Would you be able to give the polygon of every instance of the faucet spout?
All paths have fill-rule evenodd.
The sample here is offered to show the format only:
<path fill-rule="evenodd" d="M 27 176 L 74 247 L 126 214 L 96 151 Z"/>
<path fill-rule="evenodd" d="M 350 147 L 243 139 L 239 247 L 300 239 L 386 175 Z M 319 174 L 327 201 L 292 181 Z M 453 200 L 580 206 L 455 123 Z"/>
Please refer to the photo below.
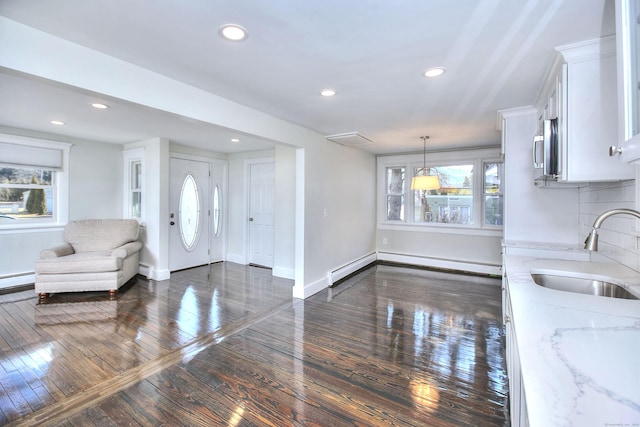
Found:
<path fill-rule="evenodd" d="M 591 251 L 598 251 L 598 230 L 601 226 L 604 221 L 611 216 L 615 215 L 624 214 L 633 216 L 640 219 L 640 212 L 632 209 L 617 208 L 619 209 L 612 209 L 603 213 L 598 216 L 594 222 L 592 230 L 587 237 L 585 241 L 584 249 Z"/>

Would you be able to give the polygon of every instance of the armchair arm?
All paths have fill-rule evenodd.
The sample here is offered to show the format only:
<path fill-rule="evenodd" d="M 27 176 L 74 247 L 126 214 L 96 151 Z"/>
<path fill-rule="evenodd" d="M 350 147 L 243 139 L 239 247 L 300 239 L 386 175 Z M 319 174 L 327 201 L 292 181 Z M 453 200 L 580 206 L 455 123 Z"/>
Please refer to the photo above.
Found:
<path fill-rule="evenodd" d="M 136 252 L 140 251 L 143 245 L 140 241 L 133 241 L 135 242 L 130 242 L 123 245 L 117 248 L 112 250 L 112 255 L 123 259 Z"/>
<path fill-rule="evenodd" d="M 70 244 L 67 243 L 51 248 L 40 251 L 40 259 L 50 258 L 54 258 L 61 257 L 69 255 L 76 253 L 73 248 Z"/>

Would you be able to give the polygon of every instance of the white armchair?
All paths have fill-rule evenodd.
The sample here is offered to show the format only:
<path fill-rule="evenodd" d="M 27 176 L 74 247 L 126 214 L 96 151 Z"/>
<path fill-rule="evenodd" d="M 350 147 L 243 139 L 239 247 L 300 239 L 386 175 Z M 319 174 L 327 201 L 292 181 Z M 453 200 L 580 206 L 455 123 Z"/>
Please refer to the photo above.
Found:
<path fill-rule="evenodd" d="M 107 219 L 105 220 L 84 220 L 68 222 L 64 230 L 64 244 L 42 251 L 35 267 L 35 291 L 42 301 L 50 293 L 88 291 L 108 291 L 112 299 L 116 296 L 118 289 L 137 274 L 139 261 L 139 253 L 143 244 L 138 240 L 139 232 L 139 223 L 132 219 Z"/>

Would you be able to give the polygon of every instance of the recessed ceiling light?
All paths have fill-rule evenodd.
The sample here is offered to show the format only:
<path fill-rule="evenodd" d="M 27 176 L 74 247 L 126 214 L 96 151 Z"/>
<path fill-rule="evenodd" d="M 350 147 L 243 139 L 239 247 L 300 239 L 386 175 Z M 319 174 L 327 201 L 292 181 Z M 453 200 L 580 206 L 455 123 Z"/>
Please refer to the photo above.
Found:
<path fill-rule="evenodd" d="M 424 76 L 429 78 L 441 76 L 445 71 L 445 68 L 441 67 L 433 67 L 428 69 L 424 72 Z"/>
<path fill-rule="evenodd" d="M 106 105 L 101 103 L 93 103 L 90 105 L 94 108 L 99 109 L 106 109 L 110 107 Z"/>
<path fill-rule="evenodd" d="M 336 95 L 336 91 L 332 89 L 325 89 L 320 92 L 320 94 L 321 96 L 326 97 L 331 97 Z"/>
<path fill-rule="evenodd" d="M 232 138 L 231 141 L 231 142 L 235 143 L 240 142 L 240 140 L 236 138 Z"/>
<path fill-rule="evenodd" d="M 222 26 L 219 30 L 219 34 L 224 38 L 231 41 L 240 41 L 245 40 L 248 36 L 247 31 L 242 27 L 238 25 L 234 24 L 229 24 Z"/>
<path fill-rule="evenodd" d="M 56 120 L 51 120 L 50 123 L 54 125 L 60 126 L 65 124 L 64 122 Z"/>

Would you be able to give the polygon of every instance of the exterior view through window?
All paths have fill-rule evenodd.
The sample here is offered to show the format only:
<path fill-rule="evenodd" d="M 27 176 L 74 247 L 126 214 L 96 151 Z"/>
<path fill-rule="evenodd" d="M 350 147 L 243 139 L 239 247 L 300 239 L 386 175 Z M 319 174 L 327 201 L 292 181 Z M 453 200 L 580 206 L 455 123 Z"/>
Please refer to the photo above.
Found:
<path fill-rule="evenodd" d="M 470 224 L 473 220 L 473 165 L 456 165 L 454 166 L 441 166 L 428 168 L 428 174 L 437 176 L 440 183 L 440 189 L 434 190 L 414 190 L 414 223 L 435 223 Z M 414 176 L 419 171 L 415 169 Z"/>
<path fill-rule="evenodd" d="M 54 194 L 54 184 L 55 172 L 43 169 L 0 167 L 0 223 L 5 223 L 23 220 L 37 221 L 42 220 L 51 220 L 55 215 Z"/>
<path fill-rule="evenodd" d="M 438 227 L 446 225 L 474 228 L 501 228 L 503 224 L 503 211 L 504 197 L 503 162 L 499 161 L 479 158 L 447 164 L 438 163 L 425 167 L 417 164 L 412 158 L 399 156 L 397 160 L 390 158 L 379 162 L 383 187 L 379 187 L 382 202 L 379 207 L 383 215 L 382 220 L 387 224 L 426 226 L 432 225 Z M 427 190 L 411 190 L 411 183 L 413 176 L 437 176 L 439 187 Z"/>

